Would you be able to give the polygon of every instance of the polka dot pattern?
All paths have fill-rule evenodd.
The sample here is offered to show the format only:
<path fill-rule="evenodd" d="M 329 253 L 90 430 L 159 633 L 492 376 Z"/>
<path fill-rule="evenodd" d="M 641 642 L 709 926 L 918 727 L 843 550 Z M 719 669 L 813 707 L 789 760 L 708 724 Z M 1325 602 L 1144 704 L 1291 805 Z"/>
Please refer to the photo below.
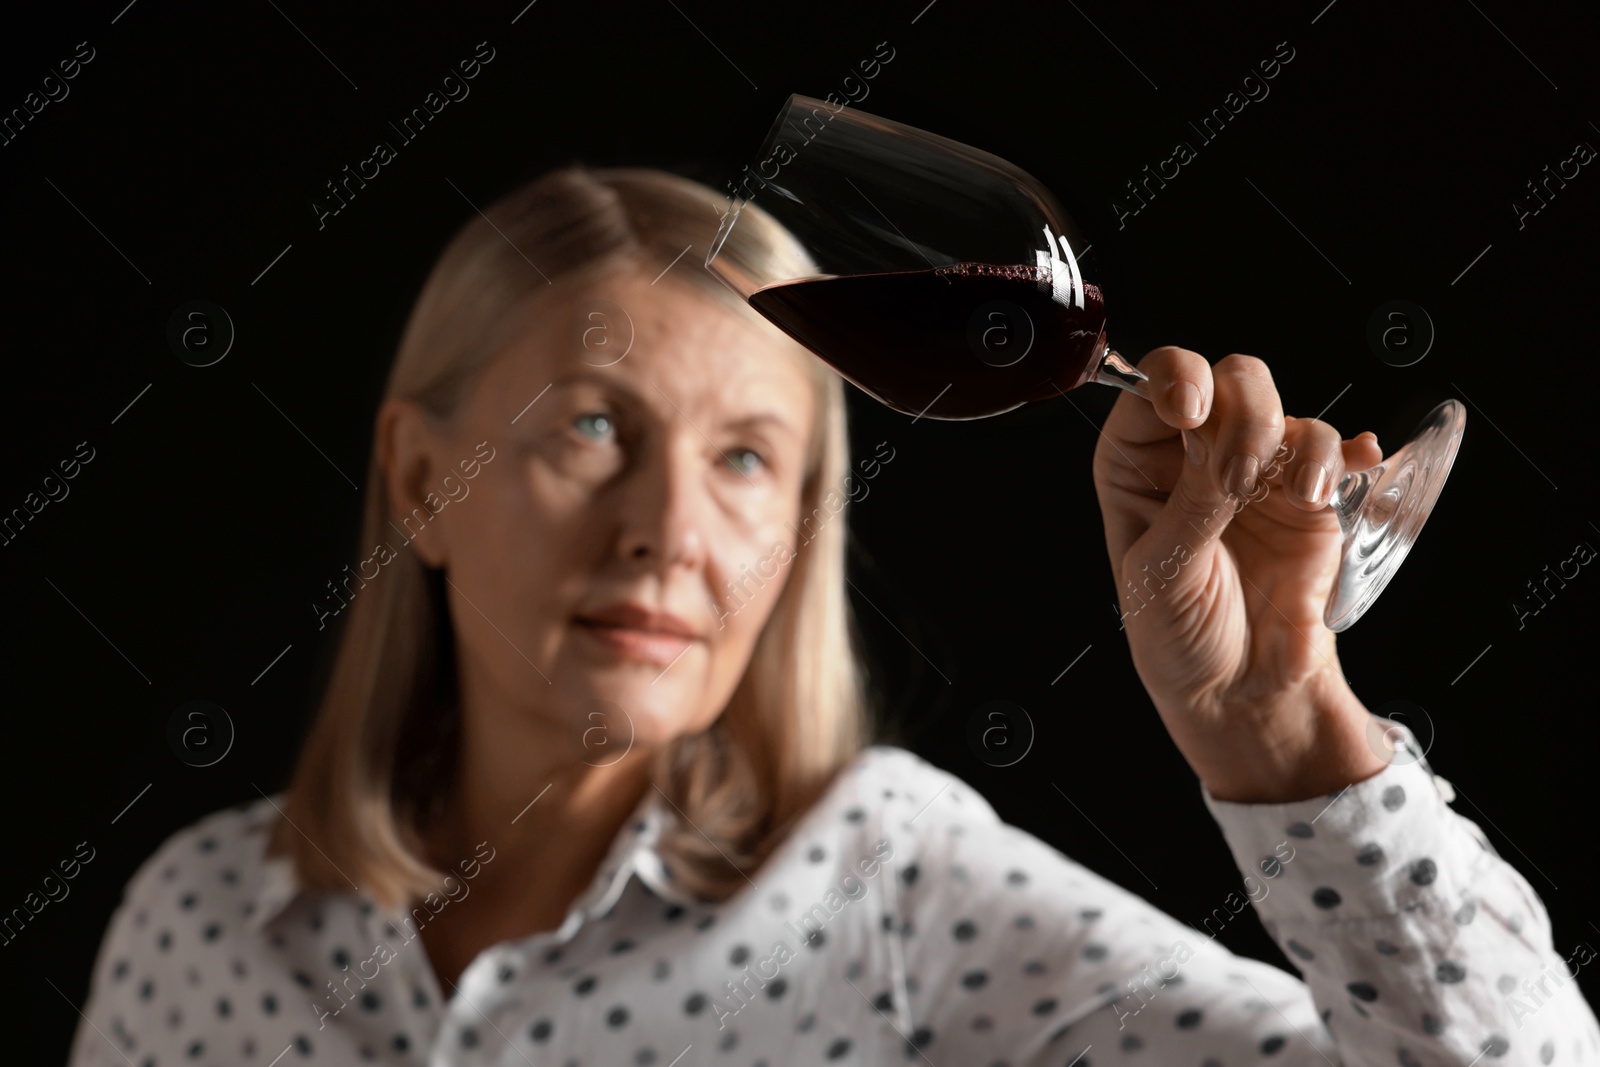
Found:
<path fill-rule="evenodd" d="M 904 751 L 874 747 L 845 772 L 751 880 L 759 887 L 717 903 L 697 900 L 680 888 L 654 849 L 673 812 L 648 796 L 626 822 L 564 925 L 491 945 L 445 985 L 431 968 L 416 926 L 430 911 L 387 913 L 359 893 L 299 891 L 287 869 L 261 855 L 274 810 L 263 800 L 218 813 L 173 837 L 137 873 L 106 937 L 69 1064 L 232 1064 L 551 1065 L 711 1063 L 755 1067 L 797 1064 L 974 1063 L 990 1067 L 1302 1064 L 1345 1061 L 1418 1065 L 1460 1061 L 1582 1063 L 1592 1017 L 1569 991 L 1560 1007 L 1513 1017 L 1512 1006 L 1561 962 L 1530 954 L 1523 932 L 1540 928 L 1506 866 L 1445 807 L 1422 764 L 1395 767 L 1339 793 L 1288 805 L 1231 805 L 1206 797 L 1253 899 L 1219 886 L 1216 910 L 1196 924 L 1178 920 L 1002 821 L 976 792 Z M 1251 905 L 1307 984 L 1279 967 L 1230 955 L 1211 939 Z M 1501 1018 L 1474 1019 L 1473 1005 L 1505 1005 Z"/>

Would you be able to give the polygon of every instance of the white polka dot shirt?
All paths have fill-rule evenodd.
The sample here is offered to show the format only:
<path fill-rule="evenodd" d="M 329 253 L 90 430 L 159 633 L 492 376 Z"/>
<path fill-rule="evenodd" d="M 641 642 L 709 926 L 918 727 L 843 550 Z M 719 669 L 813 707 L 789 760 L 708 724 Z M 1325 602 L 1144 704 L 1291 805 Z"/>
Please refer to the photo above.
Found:
<path fill-rule="evenodd" d="M 865 750 L 742 890 L 723 903 L 699 903 L 676 888 L 654 845 L 671 810 L 650 790 L 560 928 L 484 950 L 450 990 L 439 989 L 416 929 L 445 909 L 470 907 L 471 878 L 495 858 L 488 841 L 412 913 L 388 915 L 360 894 L 299 890 L 285 860 L 263 858 L 274 806 L 264 799 L 212 815 L 171 837 L 134 876 L 104 938 L 70 1059 L 71 1066 L 213 1064 L 294 1067 L 300 1063 L 552 1067 L 919 1063 L 935 1067 L 1349 1065 L 1579 1064 L 1600 1055 L 1600 1030 L 1571 975 L 1586 961 L 1557 954 L 1544 907 L 1525 879 L 1497 855 L 1476 826 L 1447 807 L 1448 790 L 1420 758 L 1399 758 L 1380 774 L 1335 796 L 1291 804 L 1239 805 L 1203 796 L 1246 878 L 1197 927 L 1184 924 L 1006 823 L 967 785 L 903 750 L 881 747 Z M 1301 976 L 1229 953 L 1214 936 L 1252 906 Z"/>

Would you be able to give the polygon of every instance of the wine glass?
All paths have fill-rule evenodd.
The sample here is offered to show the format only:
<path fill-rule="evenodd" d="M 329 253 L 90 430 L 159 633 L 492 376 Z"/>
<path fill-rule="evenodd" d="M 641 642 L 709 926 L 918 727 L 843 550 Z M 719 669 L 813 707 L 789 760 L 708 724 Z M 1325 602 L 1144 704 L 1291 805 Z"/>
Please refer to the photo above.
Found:
<path fill-rule="evenodd" d="M 706 257 L 706 267 L 764 316 L 880 403 L 915 417 L 960 420 L 993 416 L 1095 381 L 1149 398 L 1145 377 L 1107 343 L 1104 300 L 1082 230 L 1035 178 L 1003 159 L 959 142 L 854 109 L 797 94 L 788 98 L 754 162 L 729 184 L 733 196 Z M 1374 468 L 1344 474 L 1330 501 L 1344 534 L 1341 568 L 1324 612 L 1325 625 L 1337 632 L 1352 626 L 1378 596 L 1410 550 L 1447 477 L 1464 431 L 1465 408 L 1453 398 L 1431 410 L 1407 444 Z M 747 203 L 756 201 L 795 238 L 811 262 L 803 275 L 725 243 Z"/>

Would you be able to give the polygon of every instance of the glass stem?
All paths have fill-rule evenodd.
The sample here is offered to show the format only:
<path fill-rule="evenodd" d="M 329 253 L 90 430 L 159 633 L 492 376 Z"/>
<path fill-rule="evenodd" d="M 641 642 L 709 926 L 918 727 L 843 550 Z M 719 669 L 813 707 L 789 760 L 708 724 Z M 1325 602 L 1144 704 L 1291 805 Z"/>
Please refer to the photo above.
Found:
<path fill-rule="evenodd" d="M 1148 401 L 1153 401 L 1148 390 L 1148 378 L 1109 345 L 1104 344 L 1097 360 L 1097 364 L 1088 381 L 1116 387 L 1132 393 Z"/>

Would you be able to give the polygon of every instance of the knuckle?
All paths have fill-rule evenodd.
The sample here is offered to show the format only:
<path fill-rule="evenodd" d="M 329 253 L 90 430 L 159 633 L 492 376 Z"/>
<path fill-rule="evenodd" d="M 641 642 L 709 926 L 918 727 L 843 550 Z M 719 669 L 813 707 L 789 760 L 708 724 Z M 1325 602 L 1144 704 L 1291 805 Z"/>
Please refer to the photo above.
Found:
<path fill-rule="evenodd" d="M 1271 381 L 1270 371 L 1264 360 L 1247 354 L 1231 353 L 1218 363 L 1218 368 L 1226 368 L 1228 373 L 1249 379 Z"/>

